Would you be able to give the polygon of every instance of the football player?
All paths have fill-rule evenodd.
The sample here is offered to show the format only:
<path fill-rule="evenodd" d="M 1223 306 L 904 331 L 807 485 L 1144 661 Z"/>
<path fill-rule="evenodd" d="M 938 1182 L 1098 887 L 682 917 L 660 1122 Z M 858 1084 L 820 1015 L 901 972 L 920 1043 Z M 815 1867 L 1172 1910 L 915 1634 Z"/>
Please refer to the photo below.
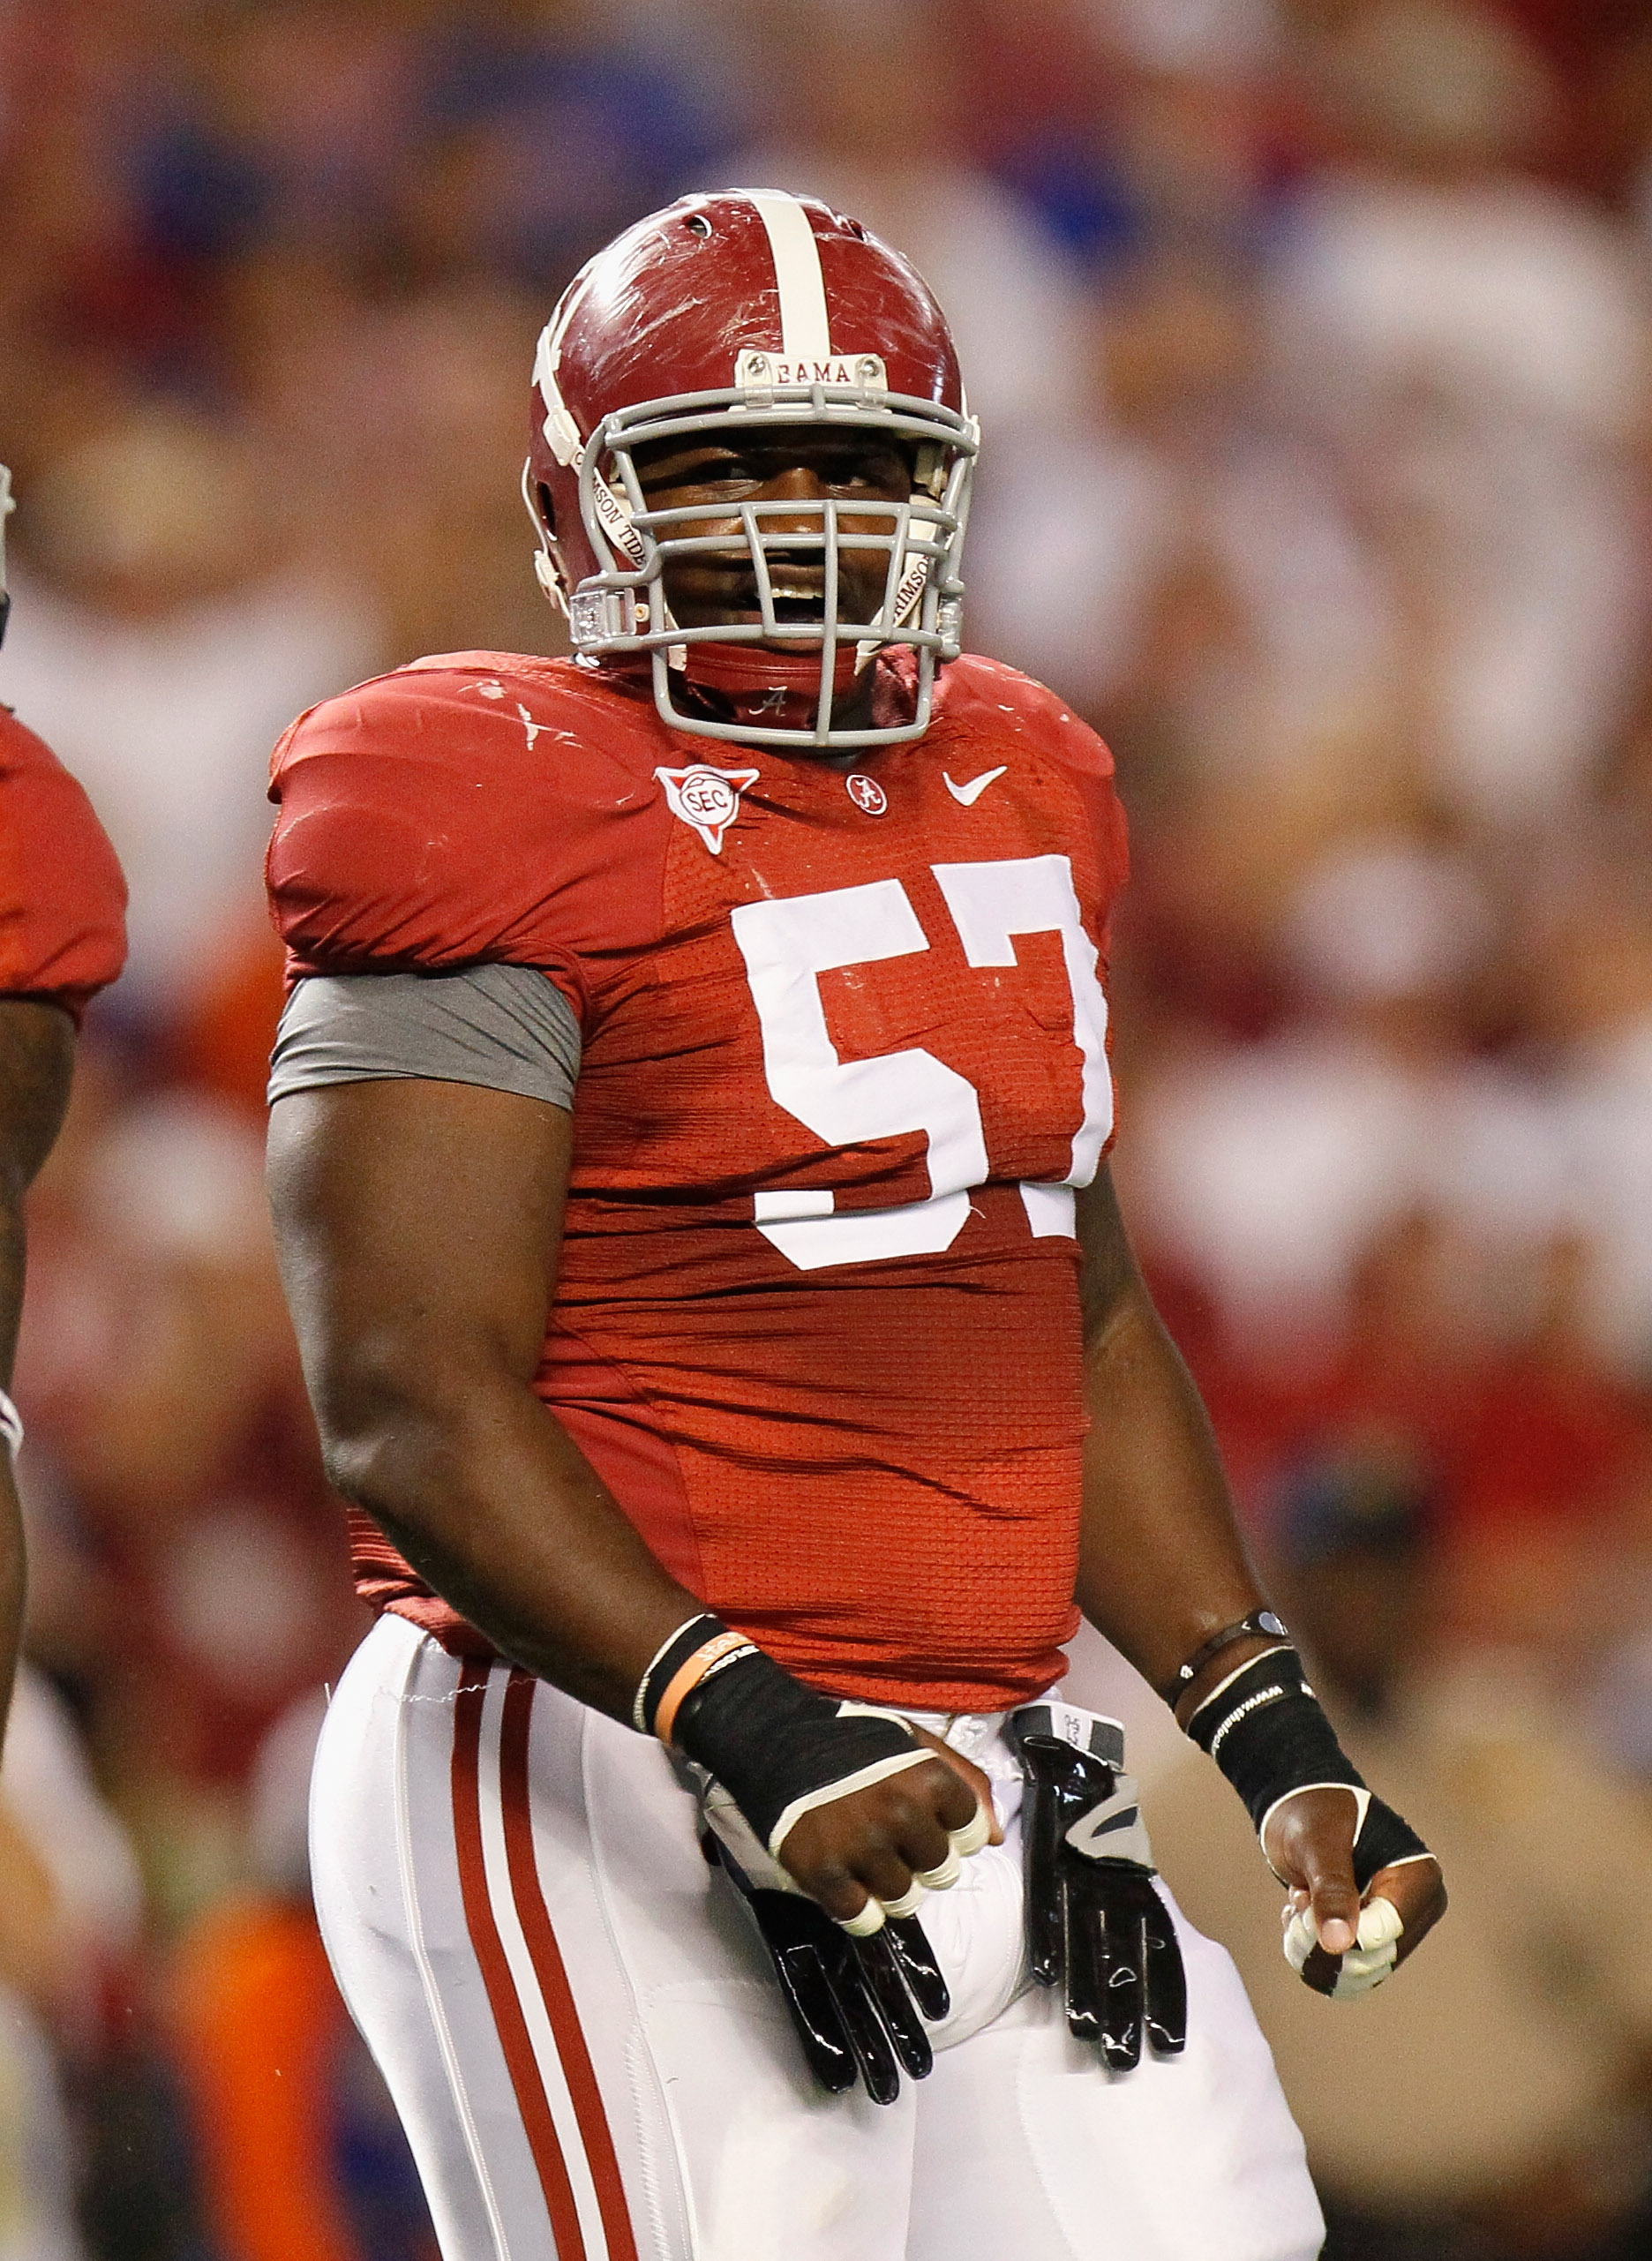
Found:
<path fill-rule="evenodd" d="M 692 195 L 619 237 L 569 287 L 538 343 L 526 486 L 542 582 L 569 613 L 571 659 L 473 653 L 422 661 L 310 711 L 276 748 L 269 883 L 292 974 L 272 1074 L 271 1179 L 286 1279 L 333 1476 L 354 1506 L 357 1577 L 380 1615 L 332 1700 L 312 1794 L 315 1894 L 336 1972 L 403 2113 L 446 2255 L 1002 2261 L 1002 2256 L 1306 2257 L 1321 2234 L 1300 2145 L 1233 1969 L 1160 1896 L 1115 1727 L 1052 1696 L 1081 1610 L 1150 1678 L 1243 1793 L 1291 1904 L 1293 1960 L 1327 1994 L 1385 1977 L 1444 1906 L 1432 1857 L 1350 1769 L 1241 1549 L 1205 1416 L 1132 1262 L 1103 1161 L 1113 1127 L 1103 971 L 1125 839 L 1106 748 L 1052 694 L 959 646 L 960 556 L 978 439 L 944 319 L 917 274 L 852 219 L 777 192 Z"/>
<path fill-rule="evenodd" d="M 115 854 L 79 785 L 9 708 L 0 707 L 0 1735 L 16 1670 L 25 1595 L 24 1537 L 13 1466 L 24 1432 L 9 1393 L 23 1297 L 25 1262 L 24 1197 L 57 1135 L 69 1096 L 76 1030 L 89 998 L 116 978 L 124 962 L 125 887 Z M 9 609 L 4 567 L 4 522 L 12 507 L 10 472 L 0 465 L 0 639 Z"/>

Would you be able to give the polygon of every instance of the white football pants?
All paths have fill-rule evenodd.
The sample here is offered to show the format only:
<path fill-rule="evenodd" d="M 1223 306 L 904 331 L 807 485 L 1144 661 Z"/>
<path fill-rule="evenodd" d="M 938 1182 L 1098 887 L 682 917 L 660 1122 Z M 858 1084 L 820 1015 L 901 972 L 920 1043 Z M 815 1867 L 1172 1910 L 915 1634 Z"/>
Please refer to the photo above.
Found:
<path fill-rule="evenodd" d="M 808 2077 L 762 1945 L 725 1878 L 708 1868 L 696 1844 L 694 1808 L 658 1746 L 518 1671 L 460 1663 L 403 1620 L 387 1615 L 363 1642 L 334 1696 L 318 1748 L 312 1813 L 314 1897 L 334 1973 L 391 2089 L 419 2167 L 446 2261 L 1308 2261 L 1323 2236 L 1319 2212 L 1268 2051 L 1228 1955 L 1177 1918 L 1190 1987 L 1186 2054 L 1114 2078 L 1067 2032 L 1058 1996 L 1028 1983 L 1021 1943 L 1017 1765 L 993 1716 L 958 1720 L 950 1739 L 994 1777 L 1009 1841 L 966 1860 L 959 1885 L 926 1900 L 921 1915 L 952 1992 L 932 2075 L 881 2108 L 858 2092 L 830 2099 Z"/>

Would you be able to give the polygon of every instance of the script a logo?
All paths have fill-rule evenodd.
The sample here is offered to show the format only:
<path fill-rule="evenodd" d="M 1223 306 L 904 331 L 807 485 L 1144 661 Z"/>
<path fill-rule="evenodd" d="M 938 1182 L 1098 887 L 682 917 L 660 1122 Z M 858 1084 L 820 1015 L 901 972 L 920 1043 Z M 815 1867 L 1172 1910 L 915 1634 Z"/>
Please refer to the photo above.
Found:
<path fill-rule="evenodd" d="M 672 813 L 693 828 L 713 854 L 720 853 L 725 830 L 739 816 L 740 791 L 755 783 L 761 772 L 755 769 L 725 770 L 704 762 L 681 769 L 657 768 L 654 773 L 663 785 Z"/>

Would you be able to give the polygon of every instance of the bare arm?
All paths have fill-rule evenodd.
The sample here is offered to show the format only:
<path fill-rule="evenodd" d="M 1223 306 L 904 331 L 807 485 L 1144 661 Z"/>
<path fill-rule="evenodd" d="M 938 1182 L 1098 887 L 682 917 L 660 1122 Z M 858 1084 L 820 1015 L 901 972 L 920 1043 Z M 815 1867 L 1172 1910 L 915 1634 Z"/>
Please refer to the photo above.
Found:
<path fill-rule="evenodd" d="M 1155 1686 L 1163 1687 L 1202 1641 L 1262 1606 L 1266 1597 L 1243 1549 L 1209 1420 L 1188 1371 L 1157 1315 L 1131 1251 L 1106 1169 L 1079 1198 L 1085 1401 L 1091 1425 L 1085 1445 L 1078 1599 L 1083 1612 Z M 1316 1789 L 1288 1799 L 1269 1825 L 1266 1851 L 1278 1874 L 1310 1900 L 1325 1948 L 1335 1955 L 1352 1944 L 1361 1902 L 1354 1874 L 1355 1802 L 1343 1791 Z M 1405 1919 L 1400 1956 L 1410 1953 L 1445 1908 L 1438 1866 L 1427 1863 L 1383 1871 L 1374 1882 Z M 1190 1683 L 1175 1707 L 1183 1726 L 1207 1695 L 1268 1641 L 1257 1635 L 1225 1647 Z"/>
<path fill-rule="evenodd" d="M 657 1563 L 588 1461 L 532 1391 L 559 1251 L 571 1143 L 570 1115 L 542 1101 L 466 1085 L 406 1079 L 334 1085 L 280 1100 L 272 1111 L 268 1168 L 282 1266 L 332 1482 L 371 1513 L 431 1584 L 519 1664 L 610 1715 L 627 1718 L 636 1684 L 658 1645 L 701 1605 Z"/>
<path fill-rule="evenodd" d="M 332 1482 L 372 1514 L 424 1577 L 508 1656 L 591 1706 L 627 1721 L 637 1683 L 662 1641 L 704 1605 L 664 1571 L 566 1431 L 532 1391 L 559 1252 L 571 1148 L 571 1117 L 546 1102 L 468 1085 L 410 1078 L 334 1085 L 281 1099 L 272 1110 L 268 1167 L 279 1253 Z M 938 1866 L 976 1803 L 950 1763 L 918 1768 L 804 1815 L 785 1841 L 785 1866 L 832 1914 L 853 1916 L 871 1892 L 898 1897 L 916 1868 Z"/>
<path fill-rule="evenodd" d="M 71 1086 L 74 1033 L 69 1016 L 56 1006 L 25 999 L 0 998 L 0 1388 L 10 1388 L 25 1284 L 25 1194 L 57 1136 Z M 0 1736 L 4 1727 L 17 1664 L 26 1595 L 26 1563 L 21 1515 L 10 1456 L 0 1447 Z"/>
<path fill-rule="evenodd" d="M 1194 1384 L 1151 1302 L 1130 1246 L 1106 1168 L 1079 1198 L 1085 1402 L 1091 1425 L 1085 1450 L 1084 1506 L 1078 1599 L 1085 1614 L 1155 1686 L 1163 1686 L 1205 1638 L 1262 1606 L 1265 1597 L 1239 1537 L 1213 1432 Z M 1240 1644 L 1223 1653 L 1213 1679 L 1230 1672 L 1248 1651 Z"/>

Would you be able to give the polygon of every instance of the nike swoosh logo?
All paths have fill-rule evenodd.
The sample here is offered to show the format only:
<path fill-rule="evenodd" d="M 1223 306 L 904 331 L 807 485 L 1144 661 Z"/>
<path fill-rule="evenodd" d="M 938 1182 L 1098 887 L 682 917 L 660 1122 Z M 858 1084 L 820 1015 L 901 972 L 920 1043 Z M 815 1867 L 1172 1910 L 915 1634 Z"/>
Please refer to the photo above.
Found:
<path fill-rule="evenodd" d="M 943 779 L 953 798 L 963 807 L 971 807 L 989 785 L 1006 772 L 1007 765 L 1002 765 L 982 774 L 961 785 L 952 780 L 950 775 L 943 771 Z"/>
<path fill-rule="evenodd" d="M 1067 1842 L 1081 1852 L 1091 1852 L 1105 1837 L 1133 1829 L 1139 1820 L 1139 1807 L 1134 1803 L 1120 1807 L 1112 1800 L 1071 1825 L 1065 1834 Z"/>

